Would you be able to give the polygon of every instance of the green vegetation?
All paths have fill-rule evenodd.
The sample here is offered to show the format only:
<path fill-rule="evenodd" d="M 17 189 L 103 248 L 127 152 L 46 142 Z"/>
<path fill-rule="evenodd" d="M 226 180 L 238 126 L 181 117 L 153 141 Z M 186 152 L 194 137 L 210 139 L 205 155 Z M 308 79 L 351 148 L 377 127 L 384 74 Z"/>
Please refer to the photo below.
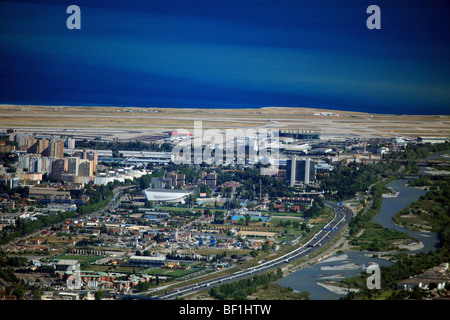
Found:
<path fill-rule="evenodd" d="M 274 283 L 266 284 L 259 287 L 257 292 L 247 297 L 247 299 L 264 300 L 309 300 L 310 294 L 307 292 L 299 292 L 295 291 L 290 287 L 283 287 L 279 285 Z"/>
<path fill-rule="evenodd" d="M 223 284 L 219 286 L 211 288 L 209 291 L 209 294 L 216 299 L 221 300 L 245 300 L 248 296 L 253 294 L 257 292 L 260 286 L 267 286 L 272 282 L 281 279 L 283 275 L 281 269 L 276 269 L 278 270 L 254 276 L 250 278 L 237 281 L 227 284 Z"/>
<path fill-rule="evenodd" d="M 252 200 L 259 198 L 259 189 L 261 186 L 261 194 L 268 194 L 270 198 L 281 197 L 293 197 L 294 195 L 290 186 L 285 183 L 285 181 L 280 181 L 271 176 L 260 174 L 260 165 L 254 165 L 256 166 L 242 168 L 242 170 L 229 171 L 224 167 L 217 169 L 217 184 L 220 185 L 229 181 L 239 181 L 242 185 L 236 189 L 235 196 Z M 222 190 L 228 192 L 232 190 Z"/>
<path fill-rule="evenodd" d="M 388 251 L 398 249 L 392 245 L 392 241 L 400 239 L 404 239 L 407 240 L 412 238 L 406 233 L 398 231 L 396 230 L 382 227 L 380 224 L 370 221 L 365 224 L 365 229 L 361 236 L 355 238 L 350 241 L 351 245 L 359 246 L 361 250 L 374 251 Z"/>
<path fill-rule="evenodd" d="M 29 193 L 29 187 L 27 186 L 23 187 L 21 186 L 14 188 L 10 188 L 5 185 L 1 184 L 0 185 L 0 194 L 6 194 L 9 196 L 19 195 L 19 196 L 24 198 L 28 197 Z"/>
<path fill-rule="evenodd" d="M 85 206 L 78 206 L 76 211 L 80 214 L 86 214 L 94 212 L 99 210 L 103 208 L 108 205 L 113 197 L 113 190 L 115 187 L 114 183 L 110 182 L 105 186 L 97 186 L 93 187 L 87 186 L 84 191 L 84 195 L 89 197 L 89 201 L 87 202 Z"/>
<path fill-rule="evenodd" d="M 84 270 L 89 269 L 82 266 L 90 266 L 91 263 L 101 259 L 105 257 L 103 256 L 93 256 L 77 255 L 67 254 L 61 256 L 55 257 L 52 259 L 59 260 L 59 259 L 66 260 L 76 260 L 80 262 L 81 264 L 81 269 Z"/>
<path fill-rule="evenodd" d="M 15 225 L 10 226 L 6 226 L 2 229 L 0 237 L 0 244 L 4 244 L 16 238 L 24 235 L 29 234 L 44 227 L 48 227 L 74 217 L 76 216 L 76 213 L 69 211 L 49 216 L 40 216 L 37 220 L 33 220 L 17 219 Z"/>
<path fill-rule="evenodd" d="M 415 187 L 421 187 L 430 186 L 431 183 L 430 178 L 425 176 L 422 176 L 416 179 L 408 181 L 408 186 Z"/>
<path fill-rule="evenodd" d="M 346 165 L 337 165 L 334 171 L 333 169 L 328 176 L 322 176 L 319 182 L 320 184 L 320 190 L 326 190 L 325 198 L 334 201 L 341 201 L 354 198 L 358 193 L 368 191 L 373 184 L 379 182 L 382 178 L 382 174 L 389 173 L 394 173 L 400 169 L 400 165 L 396 163 L 378 163 L 365 165 L 353 162 Z"/>
<path fill-rule="evenodd" d="M 326 176 L 319 177 L 319 189 L 327 191 L 324 198 L 335 201 L 343 201 L 362 194 L 361 203 L 369 206 L 360 211 L 350 222 L 351 244 L 359 246 L 361 250 L 376 251 L 386 251 L 394 249 L 393 240 L 410 240 L 407 234 L 385 228 L 371 221 L 381 208 L 382 194 L 389 191 L 385 186 L 390 180 L 382 180 L 383 173 L 396 173 L 403 167 L 403 173 L 417 172 L 418 166 L 413 160 L 426 157 L 429 152 L 449 149 L 450 143 L 443 146 L 408 146 L 406 151 L 388 155 L 383 162 L 368 165 L 353 163 L 338 166 Z M 418 201 L 399 213 L 395 219 L 397 223 L 405 223 L 406 227 L 427 226 L 432 230 L 439 233 L 442 240 L 442 248 L 435 252 L 414 256 L 400 255 L 396 256 L 397 261 L 392 267 L 382 267 L 382 290 L 368 290 L 366 286 L 366 274 L 344 280 L 343 284 L 361 288 L 360 294 L 349 294 L 352 299 L 400 297 L 397 293 L 392 294 L 398 281 L 418 273 L 441 262 L 449 260 L 450 232 L 450 199 L 449 180 L 433 177 L 423 178 L 410 182 L 412 186 L 428 187 L 430 191 Z M 72 197 L 80 199 L 83 195 L 89 199 L 85 206 L 79 206 L 76 212 L 64 212 L 56 215 L 40 217 L 36 220 L 17 220 L 16 225 L 4 228 L 0 234 L 0 245 L 17 237 L 29 234 L 44 227 L 48 227 L 79 215 L 101 211 L 112 201 L 115 187 L 134 184 L 138 193 L 150 186 L 152 177 L 161 177 L 164 170 L 154 170 L 153 174 L 149 174 L 133 181 L 129 180 L 124 183 L 116 182 L 103 186 L 88 185 L 80 191 L 72 191 Z M 242 185 L 234 191 L 230 188 L 222 191 L 234 199 L 226 204 L 226 208 L 240 208 L 239 197 L 254 200 L 259 199 L 259 186 L 262 193 L 270 196 L 272 210 L 277 197 L 290 197 L 295 195 L 287 184 L 269 176 L 260 176 L 259 166 L 228 171 L 221 167 L 215 169 L 218 174 L 218 184 L 228 181 L 239 181 Z M 282 277 L 282 272 L 279 270 L 212 288 L 208 292 L 213 298 L 223 300 L 256 298 L 277 299 L 309 299 L 308 293 L 296 293 L 290 288 L 282 288 L 272 283 Z M 302 235 L 301 242 L 307 241 L 307 236 L 316 231 L 331 214 L 320 199 L 316 198 L 311 208 L 302 208 L 302 214 L 292 213 L 292 217 L 317 218 L 310 228 L 306 223 L 284 218 L 276 218 L 267 223 L 253 220 L 247 215 L 237 227 L 254 231 L 279 231 L 280 243 Z M 24 266 L 23 258 L 4 257 L 0 256 L 0 281 L 14 283 L 14 287 L 9 287 L 7 291 L 23 299 L 25 290 L 34 290 L 20 283 L 14 274 L 13 268 Z M 157 208 L 185 218 L 184 222 L 201 214 L 215 214 L 216 221 L 209 228 L 222 229 L 224 221 L 223 214 L 225 209 L 218 207 L 214 203 L 214 207 L 196 207 L 192 209 L 167 206 Z M 203 266 L 192 266 L 190 270 L 149 269 L 145 271 L 156 276 L 156 280 L 150 283 L 140 283 L 137 289 L 143 292 L 159 284 L 159 276 L 167 276 L 172 280 L 199 271 Z M 112 148 L 117 156 L 118 150 L 151 150 L 164 151 L 164 147 L 132 142 L 127 143 L 115 142 L 109 147 L 95 140 L 83 147 Z M 278 252 L 271 252 L 269 244 L 264 242 L 262 250 L 244 251 L 258 259 L 241 263 L 237 268 L 243 268 L 251 264 L 256 264 L 256 260 L 272 259 L 276 255 L 280 255 L 292 249 L 293 245 L 287 244 L 281 247 Z M 195 183 L 200 175 L 199 171 L 188 166 L 169 164 L 167 170 L 185 174 L 188 183 Z M 109 268 L 120 269 L 116 266 L 90 266 L 91 261 L 100 257 L 76 258 L 82 261 L 83 269 Z M 96 244 L 96 237 L 77 239 L 76 245 L 89 247 Z M 190 198 L 190 203 L 194 203 L 199 192 L 212 193 L 207 186 L 196 188 L 194 196 Z M 28 195 L 28 187 L 6 191 Z M 126 267 L 126 273 L 135 273 L 142 268 Z M 160 233 L 155 239 L 159 242 L 166 241 Z M 105 292 L 99 291 L 95 298 L 101 299 Z M 147 202 L 145 207 L 154 208 L 154 203 Z M 408 160 L 401 165 L 393 160 Z M 406 220 L 400 216 L 409 216 L 410 220 Z M 138 224 L 146 222 L 136 219 Z M 231 268 L 222 272 L 232 272 Z M 35 296 L 39 296 L 39 292 L 35 290 Z"/>
<path fill-rule="evenodd" d="M 435 251 L 432 250 L 427 253 L 419 253 L 415 255 L 403 254 L 399 254 L 395 256 L 396 262 L 390 266 L 380 266 L 381 278 L 381 289 L 375 289 L 371 290 L 367 288 L 367 278 L 369 274 L 364 272 L 354 277 L 347 279 L 342 279 L 341 284 L 345 287 L 359 288 L 359 293 L 350 292 L 346 297 L 341 299 L 356 299 L 360 300 L 373 299 L 388 299 L 393 300 L 402 299 L 407 295 L 415 295 L 420 299 L 420 295 L 414 293 L 410 294 L 403 291 L 397 291 L 397 283 L 402 280 L 422 273 L 428 269 L 444 262 L 448 262 L 450 258 L 448 248 L 441 248 Z"/>
<path fill-rule="evenodd" d="M 409 160 L 409 161 L 426 158 L 429 154 L 446 150 L 450 150 L 450 143 L 448 142 L 438 144 L 424 144 L 412 145 L 408 144 L 405 148 L 405 150 L 394 152 L 389 153 L 384 155 L 384 159 L 387 161 L 392 160 Z"/>
<path fill-rule="evenodd" d="M 409 296 L 409 298 L 421 299 L 424 294 L 423 290 L 416 288 L 411 292 L 399 291 L 395 290 L 398 282 L 409 277 L 423 273 L 427 269 L 436 266 L 444 262 L 450 261 L 450 181 L 448 177 L 434 177 L 420 180 L 417 184 L 429 186 L 430 190 L 418 200 L 399 212 L 394 218 L 396 223 L 401 223 L 408 228 L 423 228 L 426 226 L 430 227 L 431 231 L 439 233 L 441 244 L 441 248 L 424 253 L 419 253 L 414 255 L 402 254 L 398 254 L 393 257 L 397 261 L 392 265 L 388 267 L 380 267 L 381 271 L 381 290 L 367 290 L 366 281 L 368 274 L 363 273 L 352 278 L 343 280 L 342 283 L 347 286 L 355 287 L 360 289 L 360 293 L 351 293 L 344 299 L 403 299 Z M 415 218 L 412 221 L 410 217 Z"/>
<path fill-rule="evenodd" d="M 433 232 L 439 232 L 441 239 L 444 243 L 450 243 L 450 177 L 434 177 L 431 179 L 423 179 L 416 183 L 410 181 L 410 185 L 420 184 L 422 186 L 427 186 L 431 189 L 418 200 L 399 212 L 394 217 L 394 221 L 399 224 L 407 228 L 418 230 L 422 229 L 426 229 Z"/>
<path fill-rule="evenodd" d="M 391 191 L 384 186 L 389 182 L 387 181 L 382 181 L 372 186 L 369 192 L 369 198 L 371 202 L 370 206 L 366 211 L 362 210 L 354 217 L 351 220 L 349 224 L 349 234 L 352 236 L 362 229 L 368 228 L 371 226 L 375 226 L 372 222 L 373 217 L 378 214 L 381 209 L 382 203 L 382 194 Z"/>
<path fill-rule="evenodd" d="M 27 258 L 24 257 L 8 256 L 3 252 L 0 252 L 0 267 L 18 267 L 25 266 L 27 263 Z"/>
<path fill-rule="evenodd" d="M 7 295 L 14 295 L 20 300 L 25 300 L 25 294 L 27 291 L 32 293 L 35 297 L 39 298 L 42 294 L 42 288 L 39 288 L 38 284 L 31 286 L 25 283 L 20 282 L 20 281 L 15 274 L 15 269 L 27 266 L 27 259 L 24 257 L 13 257 L 7 256 L 4 252 L 0 252 L 0 281 L 5 287 L 5 291 Z"/>
<path fill-rule="evenodd" d="M 97 186 L 94 188 L 89 185 L 84 188 L 83 194 L 89 197 L 89 200 L 85 206 L 79 206 L 76 212 L 71 211 L 61 212 L 58 214 L 46 216 L 40 216 L 35 220 L 16 219 L 16 225 L 8 226 L 2 229 L 0 236 L 0 244 L 4 244 L 18 237 L 26 235 L 45 227 L 49 227 L 56 224 L 75 217 L 79 214 L 85 214 L 94 212 L 104 207 L 109 204 L 113 196 L 113 192 L 112 191 L 116 185 L 120 184 L 111 182 L 106 186 Z"/>
<path fill-rule="evenodd" d="M 18 237 L 26 235 L 45 227 L 49 227 L 80 215 L 84 215 L 98 211 L 104 208 L 109 204 L 113 197 L 113 190 L 119 186 L 130 185 L 132 181 L 130 179 L 124 183 L 115 180 L 114 182 L 110 182 L 106 185 L 96 186 L 90 185 L 86 185 L 82 190 L 71 192 L 71 196 L 75 199 L 81 199 L 82 196 L 89 197 L 87 203 L 83 206 L 78 206 L 76 212 L 71 211 L 61 212 L 58 214 L 47 216 L 40 216 L 35 220 L 17 219 L 15 225 L 5 227 L 1 230 L 0 237 L 0 245 L 13 240 Z M 134 181 L 138 186 L 146 184 L 152 176 L 150 175 L 146 175 Z M 24 192 L 28 193 L 28 187 L 11 189 L 11 190 L 19 192 Z"/>

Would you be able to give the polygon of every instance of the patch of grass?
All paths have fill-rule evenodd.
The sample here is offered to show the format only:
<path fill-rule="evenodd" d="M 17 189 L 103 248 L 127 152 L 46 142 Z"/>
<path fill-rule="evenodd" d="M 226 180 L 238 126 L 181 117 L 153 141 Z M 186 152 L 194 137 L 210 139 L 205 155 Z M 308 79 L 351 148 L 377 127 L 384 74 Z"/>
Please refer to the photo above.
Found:
<path fill-rule="evenodd" d="M 270 284 L 259 287 L 257 292 L 246 298 L 252 300 L 258 299 L 259 300 L 309 300 L 310 293 L 306 292 L 301 292 L 295 291 L 289 287 L 286 288 L 274 283 L 270 283 Z"/>
<path fill-rule="evenodd" d="M 57 257 L 57 259 L 68 260 L 77 260 L 81 262 L 84 262 L 91 263 L 100 259 L 104 258 L 104 256 L 92 256 L 74 255 L 65 255 Z"/>
<path fill-rule="evenodd" d="M 373 222 L 367 222 L 363 233 L 359 236 L 352 239 L 350 243 L 353 245 L 359 246 L 361 250 L 376 251 L 387 251 L 391 250 L 396 249 L 392 244 L 393 241 L 398 240 L 403 240 L 412 239 L 407 233 L 398 231 L 393 229 L 385 228 L 381 225 L 377 223 Z"/>

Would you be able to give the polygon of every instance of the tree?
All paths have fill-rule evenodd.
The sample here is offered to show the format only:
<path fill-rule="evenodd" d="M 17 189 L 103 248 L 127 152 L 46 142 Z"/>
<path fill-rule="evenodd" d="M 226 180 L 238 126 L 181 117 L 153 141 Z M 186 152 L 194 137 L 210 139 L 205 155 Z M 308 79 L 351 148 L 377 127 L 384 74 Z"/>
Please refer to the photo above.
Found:
<path fill-rule="evenodd" d="M 251 202 L 248 202 L 247 205 L 247 209 L 251 210 L 255 208 L 256 204 L 255 206 L 255 203 Z"/>
<path fill-rule="evenodd" d="M 148 282 L 144 282 L 140 281 L 137 286 L 136 288 L 139 292 L 143 292 L 148 290 L 150 288 L 151 284 Z"/>
<path fill-rule="evenodd" d="M 95 292 L 95 299 L 98 300 L 102 300 L 106 295 L 106 291 L 102 290 L 99 290 Z"/>
<path fill-rule="evenodd" d="M 249 214 L 245 214 L 245 225 L 249 225 L 249 224 L 251 220 L 251 216 Z"/>
<path fill-rule="evenodd" d="M 214 223 L 217 224 L 223 224 L 224 222 L 224 215 L 223 211 L 216 211 L 214 215 Z"/>
<path fill-rule="evenodd" d="M 431 290 L 435 289 L 439 286 L 434 282 L 430 282 L 432 283 L 429 283 L 428 289 Z"/>
<path fill-rule="evenodd" d="M 165 240 L 165 236 L 164 238 L 163 234 L 159 233 L 152 239 L 154 240 L 158 243 L 164 242 Z"/>

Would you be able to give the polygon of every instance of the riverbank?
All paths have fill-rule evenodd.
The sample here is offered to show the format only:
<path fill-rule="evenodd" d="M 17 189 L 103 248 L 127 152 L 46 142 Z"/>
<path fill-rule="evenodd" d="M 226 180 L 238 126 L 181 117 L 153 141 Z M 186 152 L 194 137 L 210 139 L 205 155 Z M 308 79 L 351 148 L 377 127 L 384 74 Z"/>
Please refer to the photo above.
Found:
<path fill-rule="evenodd" d="M 324 282 L 317 282 L 317 286 L 318 285 L 336 294 L 343 295 L 347 294 L 350 292 L 355 292 L 355 293 L 359 292 L 359 289 L 353 288 L 347 288 L 340 286 L 339 285 L 337 282 L 333 281 L 328 281 Z"/>
<path fill-rule="evenodd" d="M 386 187 L 392 188 L 396 192 L 400 192 L 396 198 L 383 198 L 380 210 L 373 219 L 385 228 L 394 228 L 401 232 L 408 232 L 409 238 L 393 240 L 397 250 L 381 251 L 361 251 L 360 247 L 353 246 L 347 232 L 342 232 L 338 239 L 314 257 L 288 270 L 284 278 L 277 282 L 283 286 L 289 286 L 296 290 L 309 292 L 312 300 L 333 300 L 341 298 L 349 292 L 347 286 L 339 283 L 340 279 L 350 279 L 362 272 L 373 262 L 381 266 L 390 266 L 395 262 L 391 259 L 399 252 L 414 254 L 432 249 L 440 242 L 437 235 L 429 232 L 425 233 L 408 230 L 393 223 L 392 218 L 397 212 L 417 200 L 427 190 L 406 186 L 406 180 L 398 179 L 387 183 Z M 366 229 L 360 229 L 354 236 L 361 236 Z M 351 291 L 355 293 L 358 288 L 353 287 Z"/>
<path fill-rule="evenodd" d="M 393 188 L 387 188 L 391 190 L 391 192 L 387 193 L 383 193 L 382 196 L 382 198 L 395 198 L 399 196 L 400 192 L 395 191 Z"/>

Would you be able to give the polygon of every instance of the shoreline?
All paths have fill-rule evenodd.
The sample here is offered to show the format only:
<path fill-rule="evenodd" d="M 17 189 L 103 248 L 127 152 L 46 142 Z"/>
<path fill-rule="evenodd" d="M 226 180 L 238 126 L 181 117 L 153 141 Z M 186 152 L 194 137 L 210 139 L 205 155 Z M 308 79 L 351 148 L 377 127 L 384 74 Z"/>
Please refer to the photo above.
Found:
<path fill-rule="evenodd" d="M 336 294 L 344 295 L 348 294 L 349 290 L 351 292 L 355 292 L 355 293 L 359 292 L 359 289 L 353 288 L 347 288 L 332 284 L 336 282 L 330 281 L 323 282 L 317 281 L 316 284 Z"/>
<path fill-rule="evenodd" d="M 401 115 L 370 113 L 363 112 L 299 107 L 272 107 L 212 108 L 175 108 L 96 106 L 55 106 L 0 104 L 0 128 L 27 131 L 38 130 L 43 133 L 47 132 L 71 135 L 75 138 L 81 139 L 98 137 L 103 140 L 148 140 L 155 136 L 162 135 L 167 131 L 179 129 L 190 130 L 195 129 L 195 121 L 201 121 L 203 130 L 212 129 L 220 130 L 250 128 L 264 128 L 278 130 L 301 130 L 317 132 L 321 135 L 321 139 L 341 140 L 349 137 L 372 138 L 393 138 L 400 136 L 410 139 L 415 139 L 420 136 L 435 136 L 446 137 L 450 136 L 450 129 L 447 123 L 447 116 L 439 115 Z"/>
<path fill-rule="evenodd" d="M 450 114 L 441 114 L 437 113 L 429 114 L 422 114 L 390 113 L 386 113 L 370 111 L 347 110 L 338 108 L 314 107 L 273 106 L 240 106 L 226 107 L 220 106 L 216 107 L 210 106 L 184 107 L 156 106 L 140 106 L 124 105 L 122 106 L 118 105 L 84 104 L 63 105 L 65 104 L 42 104 L 22 103 L 18 104 L 14 103 L 0 103 L 0 108 L 5 107 L 34 108 L 32 107 L 45 108 L 108 108 L 129 109 L 127 110 L 135 109 L 139 110 L 146 109 L 180 110 L 193 111 L 221 110 L 225 111 L 236 110 L 283 110 L 281 109 L 290 110 L 314 110 L 326 112 L 335 113 L 334 115 L 321 115 L 324 116 L 335 116 L 336 112 L 366 115 L 407 116 L 418 116 L 423 117 L 436 116 L 442 118 L 450 117 Z"/>

